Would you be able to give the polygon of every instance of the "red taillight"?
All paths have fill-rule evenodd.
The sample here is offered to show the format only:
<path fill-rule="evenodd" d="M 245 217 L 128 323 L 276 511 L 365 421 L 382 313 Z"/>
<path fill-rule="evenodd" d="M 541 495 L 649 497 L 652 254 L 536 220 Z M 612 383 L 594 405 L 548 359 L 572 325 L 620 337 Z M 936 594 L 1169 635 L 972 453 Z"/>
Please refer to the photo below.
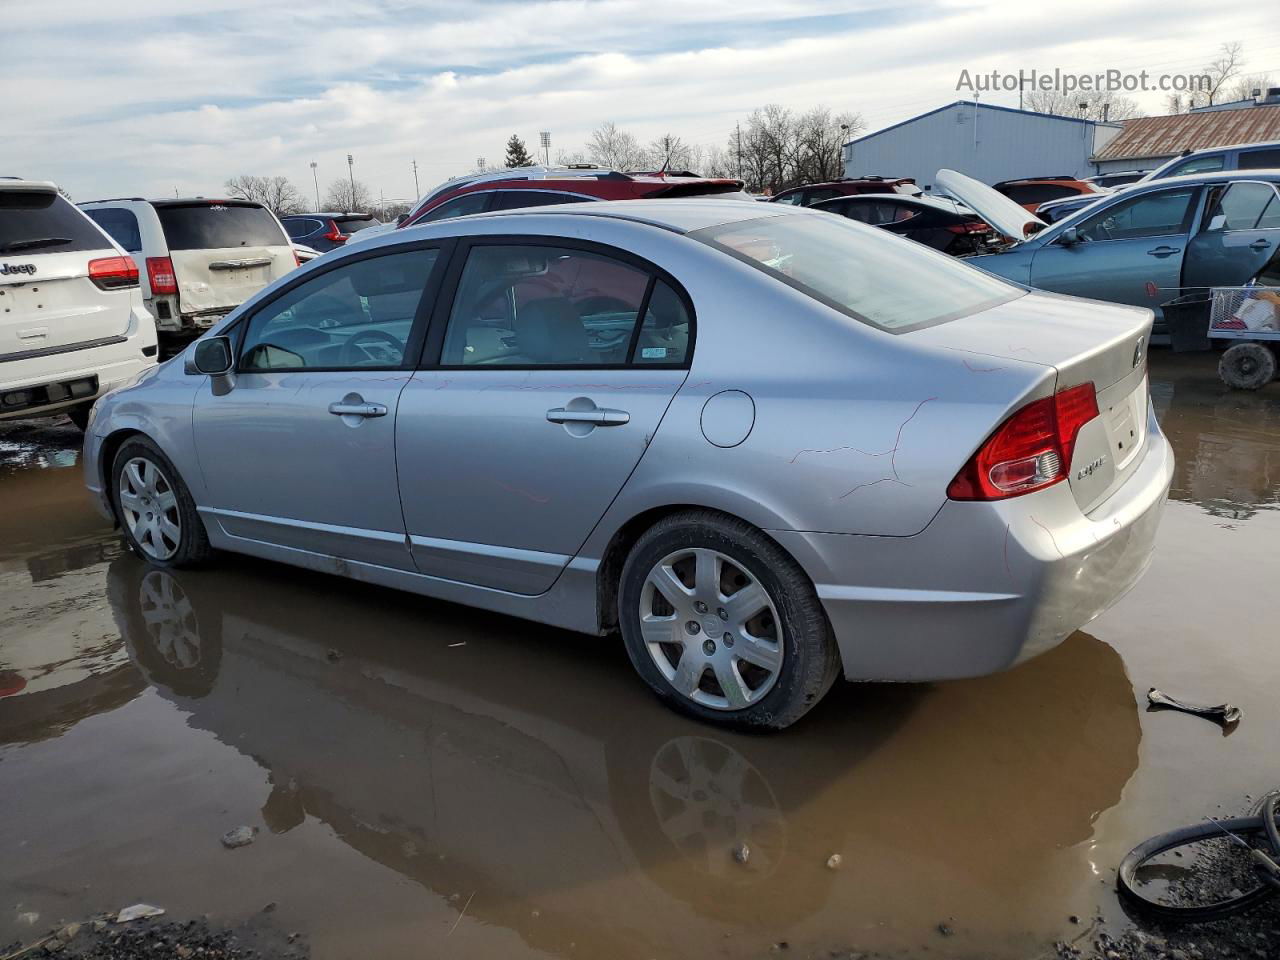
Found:
<path fill-rule="evenodd" d="M 995 500 L 1021 495 L 1051 485 L 1067 477 L 1079 429 L 1099 415 L 1095 388 L 1092 382 L 1078 385 L 1028 404 L 1007 419 L 988 439 L 954 478 L 946 491 L 952 500 Z"/>
<path fill-rule="evenodd" d="M 94 259 L 88 263 L 88 274 L 91 281 L 100 289 L 111 290 L 137 286 L 139 281 L 139 271 L 131 256 Z"/>
<path fill-rule="evenodd" d="M 148 277 L 152 295 L 169 295 L 178 293 L 175 274 L 171 259 L 167 257 L 148 257 L 146 262 Z"/>
<path fill-rule="evenodd" d="M 299 268 L 302 264 L 302 261 L 297 251 L 295 249 L 293 252 L 293 257 L 295 261 L 295 266 Z"/>
<path fill-rule="evenodd" d="M 339 245 L 344 244 L 349 237 L 342 234 L 336 222 L 330 221 L 330 230 L 323 236 L 326 240 Z"/>

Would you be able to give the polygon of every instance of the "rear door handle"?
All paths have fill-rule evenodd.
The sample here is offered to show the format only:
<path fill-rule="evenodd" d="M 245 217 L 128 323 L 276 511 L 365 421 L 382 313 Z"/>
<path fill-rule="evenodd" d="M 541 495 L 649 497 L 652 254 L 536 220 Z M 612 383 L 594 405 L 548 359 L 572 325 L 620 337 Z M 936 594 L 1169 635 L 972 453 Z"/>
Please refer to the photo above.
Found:
<path fill-rule="evenodd" d="M 330 414 L 341 416 L 353 416 L 369 418 L 386 416 L 388 410 L 387 406 L 381 403 L 340 401 L 331 403 L 327 409 Z"/>
<path fill-rule="evenodd" d="M 630 418 L 628 413 L 621 410 L 602 408 L 583 410 L 571 410 L 562 407 L 549 409 L 546 413 L 546 419 L 553 423 L 586 423 L 601 426 L 611 426 L 628 424 Z"/>
<path fill-rule="evenodd" d="M 1271 246 L 1269 241 L 1262 239 L 1258 239 L 1249 245 L 1250 249 L 1257 251 L 1264 250 Z"/>
<path fill-rule="evenodd" d="M 1180 252 L 1182 248 L 1176 248 L 1165 245 L 1147 251 L 1148 255 L 1159 257 L 1166 257 Z"/>

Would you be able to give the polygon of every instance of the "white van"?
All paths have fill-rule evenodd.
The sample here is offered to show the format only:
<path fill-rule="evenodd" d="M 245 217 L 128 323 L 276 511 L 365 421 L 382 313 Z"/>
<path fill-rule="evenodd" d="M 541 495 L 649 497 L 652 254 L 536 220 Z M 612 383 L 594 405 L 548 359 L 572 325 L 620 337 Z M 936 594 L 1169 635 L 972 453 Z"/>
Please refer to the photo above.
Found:
<path fill-rule="evenodd" d="M 265 206 L 254 201 L 204 198 L 145 200 L 138 197 L 82 203 L 81 208 L 136 259 L 145 302 L 161 333 L 193 335 L 202 332 L 262 288 L 296 268 L 300 262 L 281 223 Z"/>
<path fill-rule="evenodd" d="M 83 430 L 94 399 L 112 389 L 134 381 L 140 373 L 157 364 L 157 336 L 153 319 L 142 303 L 137 265 L 95 223 L 59 194 L 54 183 L 0 178 L 0 420 L 65 413 Z"/>

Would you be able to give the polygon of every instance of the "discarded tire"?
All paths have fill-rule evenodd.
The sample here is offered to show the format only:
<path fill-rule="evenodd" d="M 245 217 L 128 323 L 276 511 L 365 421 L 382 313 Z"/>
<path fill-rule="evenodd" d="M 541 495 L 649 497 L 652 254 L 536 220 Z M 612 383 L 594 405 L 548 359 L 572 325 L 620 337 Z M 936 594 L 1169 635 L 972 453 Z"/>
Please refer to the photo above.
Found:
<path fill-rule="evenodd" d="M 1276 375 L 1276 357 L 1268 346 L 1258 343 L 1241 343 L 1232 346 L 1223 353 L 1219 363 L 1219 375 L 1223 382 L 1234 389 L 1257 390 L 1269 383 Z"/>

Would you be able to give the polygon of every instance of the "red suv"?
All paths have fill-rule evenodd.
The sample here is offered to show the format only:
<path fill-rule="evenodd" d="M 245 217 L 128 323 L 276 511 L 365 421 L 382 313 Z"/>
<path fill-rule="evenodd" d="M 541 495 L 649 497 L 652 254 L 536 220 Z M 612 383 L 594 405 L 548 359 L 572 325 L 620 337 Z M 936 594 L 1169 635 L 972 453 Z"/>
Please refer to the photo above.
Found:
<path fill-rule="evenodd" d="M 528 167 L 458 178 L 445 183 L 419 201 L 400 227 L 484 212 L 534 206 L 587 201 L 724 195 L 742 192 L 743 181 L 727 178 L 704 178 L 686 174 L 650 173 L 624 173 L 583 164 L 559 168 Z"/>
<path fill-rule="evenodd" d="M 918 197 L 922 192 L 912 178 L 889 178 L 869 175 L 855 178 L 846 178 L 836 181 L 804 185 L 784 190 L 773 197 L 771 201 L 809 207 L 818 202 L 842 196 L 866 194 L 900 194 Z"/>
<path fill-rule="evenodd" d="M 1042 203 L 1066 198 L 1102 192 L 1094 184 L 1068 176 L 1051 176 L 1049 177 L 1027 178 L 1002 181 L 994 184 L 993 189 L 1011 199 L 1034 214 Z"/>

